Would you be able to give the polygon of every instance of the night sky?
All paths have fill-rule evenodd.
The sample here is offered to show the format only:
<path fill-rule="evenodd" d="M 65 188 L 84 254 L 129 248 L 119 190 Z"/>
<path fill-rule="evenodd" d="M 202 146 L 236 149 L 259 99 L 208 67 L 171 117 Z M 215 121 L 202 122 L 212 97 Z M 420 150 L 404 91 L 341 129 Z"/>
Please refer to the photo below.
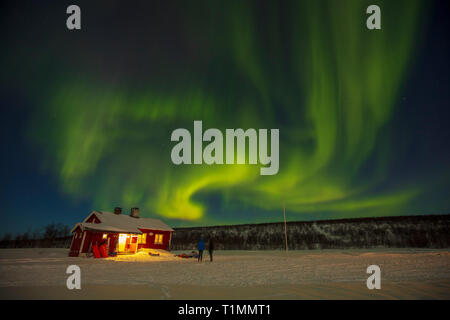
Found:
<path fill-rule="evenodd" d="M 118 205 L 128 212 L 131 207 L 140 207 L 141 216 L 161 218 L 171 226 L 210 225 L 282 221 L 284 200 L 288 221 L 445 213 L 450 213 L 449 38 L 449 1 L 380 1 L 376 0 L 308 1 L 18 1 L 3 4 L 1 26 L 1 213 L 0 234 L 20 232 L 56 221 L 72 226 L 94 210 L 111 211 Z M 177 128 L 186 128 L 193 132 L 193 120 L 203 120 L 203 128 L 257 128 L 280 128 L 280 169 L 276 176 L 260 176 L 260 165 L 174 165 L 171 161 L 171 132 Z M 366 27 L 366 7 L 371 4 L 380 5 L 382 15 L 382 30 L 369 31 Z M 70 31 L 66 28 L 66 7 L 75 3 L 81 7 L 82 30 Z"/>

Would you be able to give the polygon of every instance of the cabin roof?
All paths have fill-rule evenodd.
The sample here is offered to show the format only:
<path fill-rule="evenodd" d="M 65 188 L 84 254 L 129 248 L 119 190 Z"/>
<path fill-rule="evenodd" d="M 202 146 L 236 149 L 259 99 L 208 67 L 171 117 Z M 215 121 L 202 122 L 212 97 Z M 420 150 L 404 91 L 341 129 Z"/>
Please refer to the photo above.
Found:
<path fill-rule="evenodd" d="M 125 214 L 116 214 L 109 212 L 92 211 L 82 223 L 78 223 L 72 230 L 72 233 L 79 225 L 82 229 L 114 232 L 142 234 L 142 232 L 138 229 L 146 229 L 166 231 L 175 231 L 160 220 L 151 218 L 135 218 Z M 93 223 L 87 222 L 92 215 L 95 215 L 100 221 L 100 223 Z"/>

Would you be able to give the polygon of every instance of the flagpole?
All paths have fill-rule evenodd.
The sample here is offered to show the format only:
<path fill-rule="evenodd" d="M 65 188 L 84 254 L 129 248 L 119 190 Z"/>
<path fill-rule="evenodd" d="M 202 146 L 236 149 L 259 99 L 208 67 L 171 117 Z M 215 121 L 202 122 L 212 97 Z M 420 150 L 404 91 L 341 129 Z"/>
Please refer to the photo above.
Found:
<path fill-rule="evenodd" d="M 285 202 L 283 199 L 283 207 L 284 223 L 285 240 L 286 248 L 285 246 L 286 250 L 286 254 L 288 252 L 288 248 L 287 231 L 286 219 L 285 208 Z"/>

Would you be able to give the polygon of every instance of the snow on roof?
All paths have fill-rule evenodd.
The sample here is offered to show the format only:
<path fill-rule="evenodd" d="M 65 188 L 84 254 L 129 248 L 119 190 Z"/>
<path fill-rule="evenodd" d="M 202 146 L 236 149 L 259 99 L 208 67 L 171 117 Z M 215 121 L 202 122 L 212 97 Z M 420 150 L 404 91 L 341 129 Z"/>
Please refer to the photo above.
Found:
<path fill-rule="evenodd" d="M 166 231 L 174 231 L 174 230 L 158 219 L 148 218 L 135 218 L 125 214 L 116 214 L 109 212 L 105 212 L 93 211 L 83 222 L 76 225 L 72 231 L 74 231 L 78 225 L 84 229 L 105 231 L 116 232 L 141 234 L 142 232 L 138 229 L 148 229 Z M 93 214 L 100 220 L 100 223 L 91 223 L 87 222 Z"/>
<path fill-rule="evenodd" d="M 83 229 L 98 231 L 112 232 L 125 233 L 133 233 L 142 234 L 142 232 L 135 228 L 120 228 L 103 224 L 103 223 L 98 224 L 94 223 L 88 223 L 84 222 L 79 224 L 82 228 Z"/>

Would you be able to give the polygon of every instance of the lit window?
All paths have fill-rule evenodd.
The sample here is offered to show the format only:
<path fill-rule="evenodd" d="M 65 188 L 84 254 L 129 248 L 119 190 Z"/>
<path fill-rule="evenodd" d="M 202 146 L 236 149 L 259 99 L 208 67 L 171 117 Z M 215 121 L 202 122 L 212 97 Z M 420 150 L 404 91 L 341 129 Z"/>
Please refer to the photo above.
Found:
<path fill-rule="evenodd" d="M 138 235 L 138 244 L 146 244 L 146 238 L 147 234 L 143 233 L 145 234 L 142 234 Z"/>
<path fill-rule="evenodd" d="M 163 242 L 163 234 L 155 234 L 155 244 L 162 244 Z"/>

